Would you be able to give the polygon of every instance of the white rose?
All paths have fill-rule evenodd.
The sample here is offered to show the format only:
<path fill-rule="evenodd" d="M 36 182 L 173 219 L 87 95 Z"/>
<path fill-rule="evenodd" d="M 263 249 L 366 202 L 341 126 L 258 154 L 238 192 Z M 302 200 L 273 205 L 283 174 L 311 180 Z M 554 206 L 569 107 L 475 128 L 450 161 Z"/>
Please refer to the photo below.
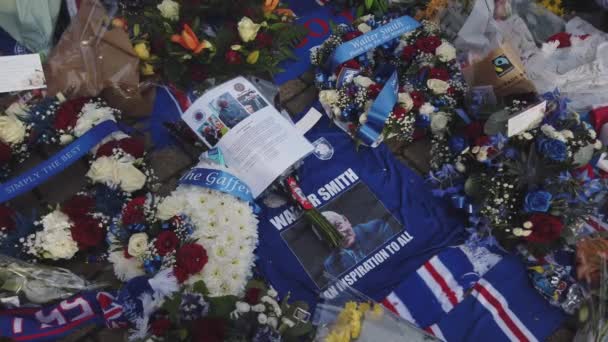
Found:
<path fill-rule="evenodd" d="M 59 139 L 61 145 L 65 145 L 73 141 L 73 136 L 69 134 L 62 134 Z"/>
<path fill-rule="evenodd" d="M 432 132 L 437 133 L 442 131 L 446 129 L 449 120 L 447 114 L 443 112 L 439 112 L 431 116 L 431 120 L 430 127 L 432 131 Z"/>
<path fill-rule="evenodd" d="M 323 90 L 319 92 L 319 99 L 322 104 L 329 106 L 331 106 L 338 102 L 339 96 L 338 97 L 338 92 L 334 90 Z"/>
<path fill-rule="evenodd" d="M 136 233 L 131 236 L 129 240 L 127 252 L 132 256 L 137 257 L 142 255 L 146 252 L 148 244 L 148 237 L 146 233 Z"/>
<path fill-rule="evenodd" d="M 570 130 L 562 130 L 561 133 L 566 139 L 573 139 L 574 137 L 574 135 L 572 131 Z"/>
<path fill-rule="evenodd" d="M 10 116 L 0 116 L 0 140 L 8 144 L 16 144 L 20 143 L 24 140 L 26 131 L 25 127 L 21 121 L 11 114 Z"/>
<path fill-rule="evenodd" d="M 71 225 L 69 218 L 66 214 L 59 210 L 56 210 L 44 216 L 41 220 L 42 225 L 44 229 L 49 231 L 54 230 L 63 230 L 70 229 Z"/>
<path fill-rule="evenodd" d="M 363 16 L 358 19 L 365 22 L 366 22 L 374 18 L 374 16 L 370 14 Z"/>
<path fill-rule="evenodd" d="M 98 158 L 92 163 L 90 168 L 86 175 L 89 178 L 95 183 L 102 183 L 110 185 L 116 185 L 119 183 L 117 181 L 118 177 L 117 173 L 118 163 L 114 158 L 105 156 Z"/>
<path fill-rule="evenodd" d="M 456 51 L 455 49 L 450 43 L 446 42 L 442 42 L 442 44 L 438 47 L 437 47 L 435 52 L 441 62 L 446 62 L 450 61 L 456 58 Z"/>
<path fill-rule="evenodd" d="M 409 94 L 410 93 L 399 93 L 398 96 L 398 102 L 408 111 L 410 111 L 413 107 L 414 105 L 413 100 Z"/>
<path fill-rule="evenodd" d="M 267 323 L 267 321 L 268 317 L 265 314 L 261 313 L 258 316 L 258 322 L 263 325 Z"/>
<path fill-rule="evenodd" d="M 6 114 L 24 118 L 28 116 L 29 112 L 29 107 L 21 102 L 18 101 L 13 103 L 5 110 Z"/>
<path fill-rule="evenodd" d="M 367 24 L 366 23 L 362 23 L 357 26 L 357 28 L 358 30 L 363 33 L 367 33 L 367 32 L 371 31 L 372 28 Z"/>
<path fill-rule="evenodd" d="M 172 21 L 177 21 L 179 18 L 179 3 L 176 2 L 171 0 L 163 0 L 162 4 L 157 5 L 158 10 L 161 12 L 161 16 Z"/>
<path fill-rule="evenodd" d="M 353 80 L 356 85 L 366 88 L 375 83 L 374 81 L 367 77 L 363 76 L 355 76 Z"/>
<path fill-rule="evenodd" d="M 41 241 L 44 251 L 43 256 L 54 260 L 61 259 L 71 259 L 78 251 L 78 244 L 72 239 L 70 229 L 61 230 L 55 230 L 41 233 L 44 235 Z"/>
<path fill-rule="evenodd" d="M 420 114 L 429 115 L 435 112 L 435 107 L 429 103 L 427 102 L 421 106 L 419 110 Z"/>
<path fill-rule="evenodd" d="M 253 22 L 250 18 L 245 16 L 239 21 L 238 26 L 238 31 L 241 38 L 244 42 L 252 41 L 256 38 L 259 28 L 260 30 L 261 25 Z"/>
<path fill-rule="evenodd" d="M 427 86 L 436 94 L 442 94 L 446 93 L 449 87 L 448 83 L 442 80 L 436 79 L 431 79 L 427 80 Z"/>
<path fill-rule="evenodd" d="M 116 121 L 114 114 L 114 110 L 109 107 L 98 107 L 98 104 L 94 103 L 88 103 L 84 105 L 82 110 L 82 114 L 78 120 L 74 128 L 74 133 L 78 138 L 84 134 L 94 126 L 107 120 Z"/>
<path fill-rule="evenodd" d="M 179 196 L 171 196 L 166 198 L 158 205 L 156 215 L 160 220 L 167 220 L 177 215 L 182 211 L 185 206 L 185 204 Z"/>
<path fill-rule="evenodd" d="M 142 188 L 145 184 L 146 180 L 146 176 L 138 169 L 131 163 L 119 163 L 117 170 L 117 174 L 119 183 L 122 189 L 127 192 L 133 192 L 138 190 Z"/>

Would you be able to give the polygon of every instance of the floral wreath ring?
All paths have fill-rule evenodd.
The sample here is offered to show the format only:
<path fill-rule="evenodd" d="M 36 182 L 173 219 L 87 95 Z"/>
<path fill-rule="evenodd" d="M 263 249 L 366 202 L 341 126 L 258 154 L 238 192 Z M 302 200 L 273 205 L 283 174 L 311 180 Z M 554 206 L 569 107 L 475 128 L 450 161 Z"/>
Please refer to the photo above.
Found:
<path fill-rule="evenodd" d="M 121 113 L 98 99 L 84 98 L 66 101 L 60 94 L 57 98 L 44 98 L 30 108 L 22 102 L 16 102 L 7 109 L 5 114 L 0 114 L 0 163 L 4 175 L 8 175 L 11 169 L 26 159 L 37 145 L 65 145 L 60 151 L 35 167 L 7 181 L 0 185 L 0 248 L 3 252 L 21 256 L 55 260 L 72 258 L 80 251 L 95 252 L 103 243 L 106 229 L 120 212 L 124 204 L 133 196 L 145 191 L 154 181 L 153 172 L 144 161 L 145 150 L 143 141 L 121 132 L 116 123 Z M 86 175 L 88 182 L 79 192 L 44 215 L 38 218 L 21 215 L 7 205 L 9 200 L 34 188 L 80 159 L 88 154 L 89 169 Z"/>
<path fill-rule="evenodd" d="M 320 46 L 311 51 L 311 63 L 317 67 L 316 82 L 320 101 L 328 115 L 342 128 L 358 140 L 361 131 L 372 116 L 375 103 L 382 92 L 386 78 L 377 77 L 381 69 L 390 66 L 395 68 L 399 82 L 394 106 L 388 115 L 384 114 L 385 122 L 379 138 L 393 138 L 410 143 L 416 136 L 423 136 L 430 132 L 434 135 L 440 135 L 445 132 L 453 115 L 454 109 L 460 102 L 467 87 L 456 59 L 456 50 L 451 44 L 439 37 L 439 28 L 431 22 L 422 21 L 416 29 L 399 31 L 400 35 L 395 37 L 381 31 L 390 32 L 392 28 L 399 25 L 403 17 L 394 19 L 388 18 L 377 19 L 369 15 L 358 19 L 350 26 L 340 24 L 331 36 Z M 385 37 L 382 44 L 338 65 L 334 68 L 327 68 L 339 47 L 345 44 L 356 46 L 366 43 L 371 38 Z"/>

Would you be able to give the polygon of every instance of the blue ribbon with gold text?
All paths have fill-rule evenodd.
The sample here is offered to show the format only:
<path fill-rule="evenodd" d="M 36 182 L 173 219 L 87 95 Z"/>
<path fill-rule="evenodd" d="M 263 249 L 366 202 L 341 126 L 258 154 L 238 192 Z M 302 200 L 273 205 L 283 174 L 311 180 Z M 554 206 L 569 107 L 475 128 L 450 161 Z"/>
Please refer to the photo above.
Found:
<path fill-rule="evenodd" d="M 53 176 L 59 173 L 81 158 L 106 137 L 119 129 L 114 121 L 108 120 L 92 128 L 79 138 L 45 161 L 21 175 L 15 177 L 0 185 L 0 203 L 3 203 L 31 190 Z"/>

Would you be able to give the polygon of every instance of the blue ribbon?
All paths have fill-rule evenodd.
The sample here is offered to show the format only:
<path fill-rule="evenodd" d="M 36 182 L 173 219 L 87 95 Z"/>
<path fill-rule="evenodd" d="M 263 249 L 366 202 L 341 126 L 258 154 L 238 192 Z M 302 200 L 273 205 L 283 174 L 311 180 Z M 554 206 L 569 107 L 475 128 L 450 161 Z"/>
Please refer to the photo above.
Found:
<path fill-rule="evenodd" d="M 212 189 L 231 195 L 252 204 L 255 210 L 256 207 L 253 196 L 248 186 L 237 177 L 227 172 L 215 169 L 199 168 L 194 168 L 189 171 L 180 178 L 179 183 L 180 184 L 192 185 Z"/>
<path fill-rule="evenodd" d="M 420 23 L 408 16 L 404 16 L 393 20 L 388 23 L 340 45 L 334 52 L 330 60 L 330 70 L 334 70 L 339 65 L 364 53 L 399 37 L 405 33 L 413 30 L 419 27 Z"/>
<path fill-rule="evenodd" d="M 455 111 L 459 117 L 463 120 L 466 125 L 467 123 L 467 125 L 471 123 L 471 120 L 467 114 L 463 109 L 457 108 Z"/>
<path fill-rule="evenodd" d="M 78 139 L 47 160 L 24 173 L 0 185 L 0 204 L 8 201 L 34 188 L 65 169 L 81 158 L 107 136 L 119 129 L 114 121 L 108 120 L 94 127 L 88 131 Z"/>
<path fill-rule="evenodd" d="M 386 121 L 390 113 L 398 100 L 398 81 L 397 73 L 393 67 L 391 75 L 376 99 L 373 103 L 367 115 L 367 119 L 366 123 L 360 126 L 357 135 L 360 140 L 373 147 L 378 143 Z"/>

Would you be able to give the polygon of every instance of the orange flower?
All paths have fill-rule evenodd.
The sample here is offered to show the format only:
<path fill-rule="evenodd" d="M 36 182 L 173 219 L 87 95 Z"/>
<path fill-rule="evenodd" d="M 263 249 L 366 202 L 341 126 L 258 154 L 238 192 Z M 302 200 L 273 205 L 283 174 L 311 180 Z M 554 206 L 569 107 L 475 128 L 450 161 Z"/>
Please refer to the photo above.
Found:
<path fill-rule="evenodd" d="M 286 8 L 280 8 L 275 10 L 275 13 L 280 16 L 291 17 L 295 17 L 295 13 L 290 9 Z"/>
<path fill-rule="evenodd" d="M 264 13 L 267 15 L 273 12 L 278 5 L 280 1 L 281 0 L 265 0 L 265 2 L 263 8 Z"/>
<path fill-rule="evenodd" d="M 198 54 L 204 50 L 209 44 L 207 40 L 200 41 L 196 35 L 188 24 L 184 24 L 184 28 L 180 35 L 175 34 L 171 36 L 171 41 L 179 44 L 186 49 L 191 51 L 195 54 Z"/>

